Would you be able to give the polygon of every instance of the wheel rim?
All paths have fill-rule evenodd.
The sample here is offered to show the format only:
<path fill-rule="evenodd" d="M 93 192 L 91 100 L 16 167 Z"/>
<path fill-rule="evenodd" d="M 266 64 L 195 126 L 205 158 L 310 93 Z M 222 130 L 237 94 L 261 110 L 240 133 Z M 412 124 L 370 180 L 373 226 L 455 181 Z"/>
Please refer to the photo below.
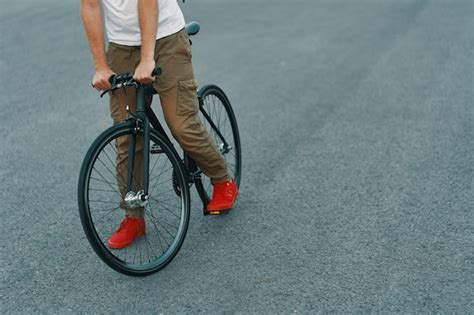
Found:
<path fill-rule="evenodd" d="M 221 152 L 227 164 L 230 176 L 235 179 L 239 185 L 240 179 L 240 167 L 239 163 L 240 155 L 240 149 L 237 138 L 235 134 L 236 130 L 232 127 L 231 119 L 222 99 L 217 95 L 213 93 L 203 94 L 202 98 L 203 102 L 202 105 L 211 119 L 219 130 L 221 134 L 225 139 L 228 145 L 228 150 L 224 150 L 224 143 L 200 111 L 200 117 L 211 136 L 214 140 L 218 148 Z M 209 178 L 203 174 L 202 178 L 203 186 L 208 196 L 210 197 L 212 193 L 212 186 L 210 178 Z"/>
<path fill-rule="evenodd" d="M 181 176 L 176 176 L 173 181 L 173 170 L 177 168 L 177 163 L 168 151 L 150 154 L 150 173 L 149 200 L 143 210 L 146 227 L 146 232 L 144 236 L 137 239 L 127 248 L 119 250 L 109 248 L 108 239 L 117 229 L 125 214 L 123 207 L 123 194 L 126 181 L 123 176 L 116 176 L 116 161 L 123 161 L 123 156 L 118 156 L 116 144 L 130 136 L 126 131 L 108 138 L 97 151 L 89 168 L 85 190 L 86 212 L 89 219 L 90 231 L 100 251 L 99 255 L 108 263 L 112 262 L 129 271 L 144 272 L 161 269 L 172 259 L 179 249 L 184 238 L 189 217 L 186 208 L 186 196 L 176 194 L 174 185 L 179 185 L 179 190 L 183 191 L 185 184 Z M 141 189 L 142 184 L 137 184 L 139 175 L 134 177 L 133 191 Z M 162 145 L 155 137 L 151 137 L 151 144 Z M 142 139 L 142 135 L 138 135 L 136 139 Z"/>

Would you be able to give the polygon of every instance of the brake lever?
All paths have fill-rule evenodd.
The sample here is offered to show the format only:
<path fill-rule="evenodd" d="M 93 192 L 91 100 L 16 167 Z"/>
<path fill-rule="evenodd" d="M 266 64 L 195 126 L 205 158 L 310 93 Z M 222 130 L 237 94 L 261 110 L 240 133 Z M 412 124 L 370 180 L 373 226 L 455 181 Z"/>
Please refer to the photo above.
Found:
<path fill-rule="evenodd" d="M 108 80 L 111 85 L 111 89 L 104 90 L 100 95 L 100 96 L 102 99 L 104 95 L 111 91 L 116 90 L 114 89 L 115 85 L 116 87 L 117 75 L 111 75 Z"/>
<path fill-rule="evenodd" d="M 100 96 L 101 98 L 106 94 L 111 91 L 113 92 L 114 91 L 123 87 L 130 86 L 137 88 L 140 84 L 135 81 L 134 81 L 132 77 L 128 80 L 124 82 L 122 82 L 123 78 L 121 75 L 112 75 L 109 79 L 110 85 L 111 83 L 112 88 L 103 91 Z M 154 71 L 154 75 L 160 75 L 161 73 L 161 69 L 157 67 Z M 118 84 L 117 81 L 121 81 Z"/>
<path fill-rule="evenodd" d="M 102 99 L 104 95 L 111 91 L 112 91 L 112 89 L 108 89 L 104 91 L 103 91 L 100 96 Z"/>

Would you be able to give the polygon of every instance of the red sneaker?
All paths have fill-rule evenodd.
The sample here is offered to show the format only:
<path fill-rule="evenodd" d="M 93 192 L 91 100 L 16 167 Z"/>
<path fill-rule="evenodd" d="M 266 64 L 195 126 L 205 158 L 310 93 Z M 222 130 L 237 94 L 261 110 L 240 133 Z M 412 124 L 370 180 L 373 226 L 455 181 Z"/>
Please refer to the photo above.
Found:
<path fill-rule="evenodd" d="M 108 242 L 109 248 L 114 249 L 122 249 L 127 247 L 131 245 L 135 239 L 145 234 L 146 226 L 144 218 L 137 218 L 125 217 L 121 223 L 119 228 L 110 238 Z"/>
<path fill-rule="evenodd" d="M 233 206 L 237 198 L 238 193 L 238 189 L 233 179 L 225 182 L 217 183 L 213 185 L 213 196 L 211 202 L 207 205 L 207 209 L 209 214 L 218 215 L 222 211 L 230 210 Z"/>

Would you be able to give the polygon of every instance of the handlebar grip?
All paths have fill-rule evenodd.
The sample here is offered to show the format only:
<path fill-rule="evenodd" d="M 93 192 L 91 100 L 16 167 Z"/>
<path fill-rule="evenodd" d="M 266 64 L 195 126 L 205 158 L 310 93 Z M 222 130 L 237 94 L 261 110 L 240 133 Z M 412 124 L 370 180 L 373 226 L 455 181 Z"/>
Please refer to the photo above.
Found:
<path fill-rule="evenodd" d="M 113 84 L 114 80 L 116 76 L 117 75 L 111 75 L 108 80 L 110 84 Z"/>
<path fill-rule="evenodd" d="M 154 69 L 152 73 L 152 76 L 157 76 L 161 75 L 162 71 L 163 70 L 159 67 L 158 67 Z"/>

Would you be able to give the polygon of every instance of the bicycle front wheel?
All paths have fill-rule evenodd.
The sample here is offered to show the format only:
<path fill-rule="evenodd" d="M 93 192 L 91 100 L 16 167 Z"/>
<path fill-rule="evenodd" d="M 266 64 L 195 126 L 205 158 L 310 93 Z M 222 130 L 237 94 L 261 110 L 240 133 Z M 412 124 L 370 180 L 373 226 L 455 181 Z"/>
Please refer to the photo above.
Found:
<path fill-rule="evenodd" d="M 242 165 L 240 137 L 236 118 L 229 100 L 223 91 L 218 86 L 212 85 L 206 85 L 199 90 L 198 94 L 202 101 L 201 104 L 202 106 L 199 115 L 205 126 L 215 141 L 219 150 L 226 161 L 229 174 L 233 178 L 239 187 L 241 179 L 241 169 Z M 210 179 L 206 176 L 202 176 L 202 185 L 209 198 L 212 193 L 212 187 Z"/>
<path fill-rule="evenodd" d="M 145 203 L 131 210 L 123 199 L 127 192 L 128 162 L 129 151 L 123 152 L 123 148 L 131 148 L 126 143 L 135 143 L 135 152 L 132 190 L 136 192 L 143 188 L 142 178 L 143 168 L 141 162 L 140 140 L 143 144 L 143 133 L 128 121 L 107 130 L 98 137 L 89 150 L 83 162 L 78 185 L 78 197 L 80 216 L 85 233 L 93 249 L 104 262 L 117 271 L 132 276 L 144 276 L 158 271 L 167 265 L 175 256 L 183 243 L 189 223 L 190 201 L 189 187 L 184 172 L 184 167 L 177 153 L 155 131 L 151 130 L 150 139 L 149 198 Z M 145 218 L 146 233 L 124 249 L 114 249 L 109 246 L 108 241 L 126 215 L 126 211 L 134 211 Z"/>

